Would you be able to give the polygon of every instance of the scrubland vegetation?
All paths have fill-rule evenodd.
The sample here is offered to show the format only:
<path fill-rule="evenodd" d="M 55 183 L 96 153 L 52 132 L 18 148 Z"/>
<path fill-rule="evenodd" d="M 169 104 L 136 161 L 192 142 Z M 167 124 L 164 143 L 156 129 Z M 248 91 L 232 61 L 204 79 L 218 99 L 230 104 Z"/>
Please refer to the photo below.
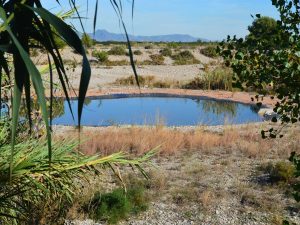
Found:
<path fill-rule="evenodd" d="M 279 23 L 271 18 L 257 15 L 249 29 L 249 35 L 243 39 L 229 38 L 221 43 L 202 42 L 188 43 L 131 43 L 133 56 L 125 44 L 116 42 L 98 43 L 92 40 L 89 35 L 83 34 L 80 40 L 76 33 L 60 19 L 69 18 L 72 12 L 57 16 L 41 10 L 33 3 L 19 3 L 31 6 L 13 12 L 11 6 L 2 8 L 1 21 L 1 46 L 8 46 L 1 50 L 0 108 L 7 111 L 7 116 L 0 118 L 0 224 L 74 224 L 76 220 L 91 219 L 105 223 L 133 224 L 145 221 L 149 224 L 156 224 L 158 220 L 180 224 L 188 221 L 197 224 L 300 224 L 299 203 L 300 199 L 299 178 L 300 159 L 299 104 L 299 3 L 295 1 L 285 1 L 273 0 L 281 16 Z M 254 93 L 257 106 L 261 106 L 264 95 L 270 94 L 275 101 L 274 110 L 279 117 L 272 117 L 272 122 L 237 126 L 168 128 L 163 125 L 163 119 L 154 127 L 135 127 L 81 128 L 80 139 L 77 130 L 69 127 L 51 127 L 54 112 L 56 90 L 69 101 L 71 93 L 78 91 L 78 122 L 80 120 L 89 81 L 94 84 L 93 76 L 98 76 L 103 68 L 113 71 L 114 80 L 106 83 L 103 89 L 118 86 L 126 88 L 139 84 L 144 88 L 171 88 L 203 90 L 250 91 Z M 132 67 L 144 73 L 141 77 L 131 71 L 129 75 L 120 74 L 119 70 L 123 68 L 123 73 Z M 196 68 L 197 74 L 182 78 L 182 70 L 188 73 Z M 180 70 L 179 75 L 170 74 L 170 69 Z M 35 109 L 32 98 L 40 105 Z M 5 5 L 18 3 L 6 1 Z M 161 68 L 164 76 L 157 74 Z M 134 62 L 127 57 L 132 55 Z M 22 101 L 25 107 L 20 109 Z"/>

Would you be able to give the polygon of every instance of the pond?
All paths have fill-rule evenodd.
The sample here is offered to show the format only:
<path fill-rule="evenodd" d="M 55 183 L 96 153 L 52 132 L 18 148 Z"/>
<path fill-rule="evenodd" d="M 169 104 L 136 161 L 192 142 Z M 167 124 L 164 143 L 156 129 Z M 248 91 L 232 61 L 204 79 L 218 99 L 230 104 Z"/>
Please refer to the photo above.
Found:
<path fill-rule="evenodd" d="M 86 99 L 84 106 L 82 120 L 82 125 L 87 126 L 133 125 L 155 125 L 160 124 L 168 126 L 184 126 L 207 125 L 240 124 L 263 121 L 262 117 L 258 115 L 257 110 L 253 107 L 249 105 L 230 101 L 212 99 L 200 97 L 188 97 L 148 96 L 111 96 L 113 97 L 90 98 Z M 73 110 L 75 121 L 73 120 L 67 101 L 57 102 L 57 107 L 61 110 L 56 110 L 54 114 L 53 124 L 58 125 L 77 125 L 77 100 L 71 100 L 71 106 Z"/>

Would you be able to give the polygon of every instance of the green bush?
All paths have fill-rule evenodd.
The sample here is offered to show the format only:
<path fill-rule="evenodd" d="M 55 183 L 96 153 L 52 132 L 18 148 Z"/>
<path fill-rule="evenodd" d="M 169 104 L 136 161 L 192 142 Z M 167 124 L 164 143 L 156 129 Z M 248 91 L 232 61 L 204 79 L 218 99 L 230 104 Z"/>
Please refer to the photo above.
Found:
<path fill-rule="evenodd" d="M 203 76 L 204 85 L 204 89 L 213 90 L 227 90 L 231 91 L 232 89 L 232 80 L 233 74 L 231 69 L 227 68 L 224 68 L 220 67 L 222 68 L 217 68 L 210 72 L 206 72 Z"/>
<path fill-rule="evenodd" d="M 92 217 L 97 220 L 105 221 L 112 224 L 116 224 L 121 220 L 127 218 L 131 214 L 136 214 L 147 209 L 148 205 L 148 200 L 145 196 L 144 189 L 143 187 L 130 187 L 126 194 L 123 189 L 117 189 L 110 193 L 102 194 L 98 192 L 95 195 L 92 200 L 86 208 L 87 211 L 92 214 Z"/>
<path fill-rule="evenodd" d="M 192 53 L 188 50 L 184 50 L 186 51 L 182 51 L 177 54 L 173 55 L 172 56 L 173 61 L 174 59 L 174 64 L 177 65 L 182 65 L 195 64 L 200 63 L 200 61 L 196 59 Z"/>
<path fill-rule="evenodd" d="M 84 33 L 81 39 L 83 44 L 86 48 L 88 48 L 92 47 L 94 43 L 93 42 L 93 41 L 89 35 L 85 33 L 85 35 Z"/>
<path fill-rule="evenodd" d="M 204 73 L 203 75 L 195 77 L 195 78 L 186 84 L 182 86 L 182 88 L 189 89 L 194 89 L 219 90 L 226 90 L 231 91 L 232 89 L 232 78 L 233 74 L 230 68 L 224 68 L 220 67 L 222 68 L 217 68 L 212 71 Z"/>
<path fill-rule="evenodd" d="M 217 51 L 217 47 L 213 45 L 210 45 L 200 50 L 200 53 L 208 57 L 212 58 L 216 58 L 218 55 Z"/>
<path fill-rule="evenodd" d="M 107 53 L 110 55 L 126 55 L 126 49 L 122 46 L 116 46 L 112 47 L 110 51 Z"/>
<path fill-rule="evenodd" d="M 281 162 L 277 162 L 275 165 L 270 163 L 270 164 L 267 165 L 264 170 L 270 175 L 270 178 L 272 182 L 290 182 L 295 176 L 296 169 L 294 165 L 290 162 L 286 161 L 279 161 Z"/>
<path fill-rule="evenodd" d="M 179 47 L 180 46 L 179 43 L 173 42 L 171 42 L 167 44 L 167 47 L 173 49 L 175 49 Z"/>
<path fill-rule="evenodd" d="M 108 53 L 104 51 L 98 51 L 96 50 L 92 52 L 92 56 L 96 58 L 97 58 L 97 60 L 101 63 L 107 62 L 108 60 Z"/>
<path fill-rule="evenodd" d="M 135 55 L 142 55 L 143 54 L 142 51 L 138 50 L 136 50 L 132 53 Z"/>
<path fill-rule="evenodd" d="M 165 48 L 161 50 L 160 49 L 160 54 L 163 56 L 167 56 L 171 57 L 172 55 L 172 50 L 169 48 Z"/>

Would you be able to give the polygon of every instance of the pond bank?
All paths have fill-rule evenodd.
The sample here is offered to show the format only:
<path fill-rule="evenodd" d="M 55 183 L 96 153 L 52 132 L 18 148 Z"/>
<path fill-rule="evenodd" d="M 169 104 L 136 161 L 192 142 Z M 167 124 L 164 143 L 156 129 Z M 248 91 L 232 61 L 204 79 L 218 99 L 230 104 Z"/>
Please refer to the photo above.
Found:
<path fill-rule="evenodd" d="M 87 97 L 94 97 L 114 95 L 137 95 L 141 94 L 146 95 L 158 95 L 183 96 L 201 97 L 205 97 L 213 99 L 232 101 L 239 103 L 252 104 L 254 103 L 251 98 L 255 98 L 256 93 L 238 92 L 233 92 L 217 90 L 198 90 L 178 89 L 174 89 L 170 88 L 166 89 L 162 88 L 141 88 L 141 89 L 129 87 L 124 88 L 105 88 L 97 90 L 93 89 L 87 91 Z M 277 101 L 268 96 L 264 97 L 262 102 L 265 107 L 273 107 Z M 77 97 L 73 94 L 70 94 L 71 97 Z M 57 96 L 63 96 L 62 94 L 60 95 Z"/>

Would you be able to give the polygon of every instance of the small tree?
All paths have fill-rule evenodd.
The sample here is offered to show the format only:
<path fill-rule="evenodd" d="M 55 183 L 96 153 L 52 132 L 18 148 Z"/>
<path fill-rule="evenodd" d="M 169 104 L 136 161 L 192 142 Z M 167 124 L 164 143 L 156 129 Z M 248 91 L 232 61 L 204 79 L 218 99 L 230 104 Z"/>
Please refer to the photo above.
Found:
<path fill-rule="evenodd" d="M 259 14 L 250 29 L 251 34 L 246 39 L 246 40 L 228 37 L 227 42 L 223 42 L 217 49 L 225 59 L 225 63 L 232 68 L 235 74 L 234 80 L 235 86 L 242 88 L 251 87 L 262 89 L 266 86 L 270 86 L 277 100 L 274 110 L 278 115 L 282 125 L 280 129 L 261 130 L 262 138 L 271 138 L 282 137 L 282 127 L 288 124 L 300 123 L 300 68 L 299 64 L 300 60 L 300 29 L 300 0 L 272 0 L 273 5 L 277 8 L 280 14 L 280 20 L 276 22 L 277 26 L 270 19 L 266 19 L 261 20 Z M 273 29 L 272 34 L 276 37 L 283 38 L 285 48 L 282 46 L 276 46 L 274 42 L 271 49 L 270 47 L 273 36 L 266 36 L 262 29 L 267 25 Z M 300 177 L 300 155 L 293 153 L 290 159 L 296 166 L 296 176 Z M 299 182 L 294 186 L 295 190 L 294 196 L 296 200 L 300 202 L 300 184 Z M 253 46 L 249 46 L 247 42 L 254 37 L 259 41 L 255 41 Z M 279 118 L 275 117 L 271 120 L 277 123 Z M 262 105 L 259 101 L 257 105 Z"/>
<path fill-rule="evenodd" d="M 276 20 L 270 17 L 265 16 L 261 17 L 258 14 L 258 16 L 248 28 L 249 32 L 250 32 L 248 36 L 246 38 L 246 43 L 250 46 L 254 47 L 254 48 L 259 44 L 263 45 L 264 47 L 268 49 L 272 48 L 273 49 L 284 48 L 288 46 L 288 35 L 285 34 Z"/>

